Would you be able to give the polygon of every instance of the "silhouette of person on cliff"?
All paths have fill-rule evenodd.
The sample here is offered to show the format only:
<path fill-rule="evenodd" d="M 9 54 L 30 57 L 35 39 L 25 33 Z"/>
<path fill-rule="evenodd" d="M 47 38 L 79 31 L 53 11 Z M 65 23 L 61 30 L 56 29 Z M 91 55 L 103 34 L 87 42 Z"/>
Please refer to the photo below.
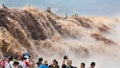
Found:
<path fill-rule="evenodd" d="M 3 2 L 2 6 L 3 8 L 7 8 Z"/>

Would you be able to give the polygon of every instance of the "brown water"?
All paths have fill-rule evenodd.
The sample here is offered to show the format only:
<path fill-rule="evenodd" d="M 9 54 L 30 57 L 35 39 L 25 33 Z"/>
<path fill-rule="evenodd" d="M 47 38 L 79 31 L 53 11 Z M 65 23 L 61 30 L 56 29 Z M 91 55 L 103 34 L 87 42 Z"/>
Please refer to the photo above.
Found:
<path fill-rule="evenodd" d="M 0 10 L 0 26 L 5 28 L 5 32 L 8 32 L 4 34 L 2 29 L 0 30 L 0 34 L 1 48 L 0 46 L 1 49 L 3 45 L 5 45 L 2 41 L 4 38 L 5 40 L 5 41 L 9 46 L 6 45 L 6 52 L 10 52 L 11 53 L 19 51 L 24 51 L 29 50 L 35 58 L 42 57 L 50 62 L 54 58 L 60 61 L 60 63 L 62 62 L 63 58 L 64 55 L 68 55 L 70 59 L 74 60 L 73 61 L 73 65 L 78 66 L 78 68 L 81 62 L 85 62 L 88 67 L 90 63 L 90 62 L 95 61 L 97 64 L 96 68 L 113 68 L 112 66 L 114 66 L 114 68 L 118 68 L 120 67 L 120 60 L 119 62 L 120 56 L 120 51 L 119 53 L 120 47 L 120 43 L 119 45 L 120 37 L 120 30 L 119 32 L 120 26 L 120 21 L 116 18 L 111 18 L 103 16 L 93 17 L 83 17 L 72 15 L 74 16 L 69 17 L 65 17 L 57 16 L 56 14 L 45 11 L 42 11 L 37 8 L 27 6 L 29 7 L 25 7 L 24 10 L 20 9 L 10 9 L 3 7 Z M 2 49 L 1 51 L 1 54 L 5 53 Z M 16 46 L 17 49 L 13 48 Z M 1 36 L 4 35 L 8 37 Z M 10 42 L 10 46 L 9 44 Z"/>

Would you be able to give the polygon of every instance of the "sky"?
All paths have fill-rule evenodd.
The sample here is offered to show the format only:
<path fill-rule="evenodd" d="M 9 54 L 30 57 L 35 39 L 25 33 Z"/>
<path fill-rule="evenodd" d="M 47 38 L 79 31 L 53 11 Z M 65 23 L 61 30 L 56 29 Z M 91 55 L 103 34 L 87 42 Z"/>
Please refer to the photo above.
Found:
<path fill-rule="evenodd" d="M 48 7 L 51 7 L 53 12 L 59 15 L 66 15 L 64 14 L 72 15 L 76 13 L 77 14 L 83 16 L 116 16 L 120 17 L 120 0 L 0 0 L 0 4 L 1 6 L 3 2 L 7 7 L 14 8 L 21 8 L 27 5 L 34 6 L 38 7 L 39 9 L 44 10 Z"/>

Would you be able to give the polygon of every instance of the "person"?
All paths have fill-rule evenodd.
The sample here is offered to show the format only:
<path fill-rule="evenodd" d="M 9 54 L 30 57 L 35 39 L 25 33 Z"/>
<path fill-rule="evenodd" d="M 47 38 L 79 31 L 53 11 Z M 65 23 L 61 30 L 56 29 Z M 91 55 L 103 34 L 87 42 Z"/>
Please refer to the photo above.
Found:
<path fill-rule="evenodd" d="M 67 60 L 67 64 L 66 68 L 74 68 L 72 65 L 72 61 L 71 60 Z"/>
<path fill-rule="evenodd" d="M 4 57 L 3 56 L 1 63 L 1 68 L 5 68 L 5 62 L 6 58 Z"/>
<path fill-rule="evenodd" d="M 52 65 L 48 66 L 51 68 L 59 68 L 58 62 L 55 58 L 52 62 Z"/>
<path fill-rule="evenodd" d="M 23 56 L 21 60 L 22 61 L 18 61 L 20 66 L 23 68 L 27 68 L 27 66 L 25 62 L 26 58 Z"/>
<path fill-rule="evenodd" d="M 66 56 L 63 57 L 62 68 L 66 68 L 66 61 L 68 60 L 68 56 L 64 55 Z"/>
<path fill-rule="evenodd" d="M 1 68 L 5 68 L 6 58 L 7 60 L 8 55 L 6 54 L 4 54 L 1 61 Z"/>
<path fill-rule="evenodd" d="M 41 56 L 38 60 L 37 64 L 36 62 L 37 66 L 38 67 L 42 64 L 43 58 Z"/>
<path fill-rule="evenodd" d="M 13 60 L 13 56 L 10 56 L 9 59 L 10 66 L 13 68 L 13 62 L 14 64 Z"/>
<path fill-rule="evenodd" d="M 23 67 L 19 67 L 19 62 L 15 61 L 13 64 L 13 67 L 11 68 L 21 68 Z"/>
<path fill-rule="evenodd" d="M 58 62 L 55 58 L 53 61 L 53 68 L 59 68 Z"/>
<path fill-rule="evenodd" d="M 24 65 L 25 67 L 24 58 L 22 57 L 18 59 L 19 65 L 20 68 L 25 68 Z"/>
<path fill-rule="evenodd" d="M 13 61 L 17 61 L 16 62 L 18 61 L 18 56 L 16 55 L 14 55 L 14 57 Z"/>
<path fill-rule="evenodd" d="M 6 60 L 5 64 L 5 68 L 12 68 L 13 67 L 10 62 L 10 57 L 7 57 Z"/>
<path fill-rule="evenodd" d="M 91 68 L 95 68 L 96 63 L 95 62 L 91 62 L 90 67 Z"/>
<path fill-rule="evenodd" d="M 85 63 L 81 63 L 80 68 L 85 68 Z"/>
<path fill-rule="evenodd" d="M 47 61 L 43 61 L 45 62 L 39 66 L 41 67 L 38 68 L 49 68 Z"/>
<path fill-rule="evenodd" d="M 27 66 L 24 68 L 30 68 L 31 64 L 29 58 L 29 56 L 25 55 L 24 57 L 24 61 L 23 61 L 25 66 Z"/>

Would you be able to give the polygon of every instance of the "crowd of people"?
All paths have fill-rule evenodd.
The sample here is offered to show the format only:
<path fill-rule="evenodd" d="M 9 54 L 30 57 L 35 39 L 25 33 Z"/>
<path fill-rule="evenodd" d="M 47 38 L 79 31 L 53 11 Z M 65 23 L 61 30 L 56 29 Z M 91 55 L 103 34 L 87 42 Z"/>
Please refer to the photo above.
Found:
<path fill-rule="evenodd" d="M 47 61 L 43 61 L 43 58 L 39 58 L 37 63 L 35 64 L 37 64 L 37 68 L 60 68 L 59 64 L 58 66 L 58 62 L 55 58 L 52 62 L 52 64 L 48 65 Z M 66 56 L 64 56 L 64 59 L 62 63 L 61 68 L 78 68 L 74 66 L 72 66 L 72 60 L 68 59 L 68 57 Z M 95 68 L 96 63 L 95 62 L 91 62 L 90 67 L 88 68 Z M 81 63 L 79 68 L 86 68 L 85 65 L 85 63 Z"/>
<path fill-rule="evenodd" d="M 74 66 L 72 66 L 72 60 L 69 60 L 67 56 L 64 56 L 64 59 L 61 66 L 59 66 L 58 61 L 55 59 L 53 59 L 52 64 L 48 64 L 48 62 L 47 61 L 43 61 L 43 58 L 42 57 L 38 59 L 37 63 L 33 64 L 32 58 L 29 53 L 22 53 L 22 55 L 19 51 L 16 55 L 11 55 L 13 56 L 9 55 L 10 56 L 6 55 L 3 56 L 1 62 L 0 60 L 1 65 L 0 63 L 0 68 L 78 68 Z M 95 62 L 91 62 L 91 63 L 89 68 L 95 68 Z M 79 68 L 86 68 L 85 65 L 85 63 L 81 63 Z"/>
<path fill-rule="evenodd" d="M 18 52 L 14 55 L 9 55 L 7 54 L 3 55 L 0 61 L 0 68 L 30 68 L 33 61 L 32 62 L 32 57 L 31 57 L 29 52 L 24 53 Z M 33 68 L 34 68 L 34 67 L 33 66 Z"/>

